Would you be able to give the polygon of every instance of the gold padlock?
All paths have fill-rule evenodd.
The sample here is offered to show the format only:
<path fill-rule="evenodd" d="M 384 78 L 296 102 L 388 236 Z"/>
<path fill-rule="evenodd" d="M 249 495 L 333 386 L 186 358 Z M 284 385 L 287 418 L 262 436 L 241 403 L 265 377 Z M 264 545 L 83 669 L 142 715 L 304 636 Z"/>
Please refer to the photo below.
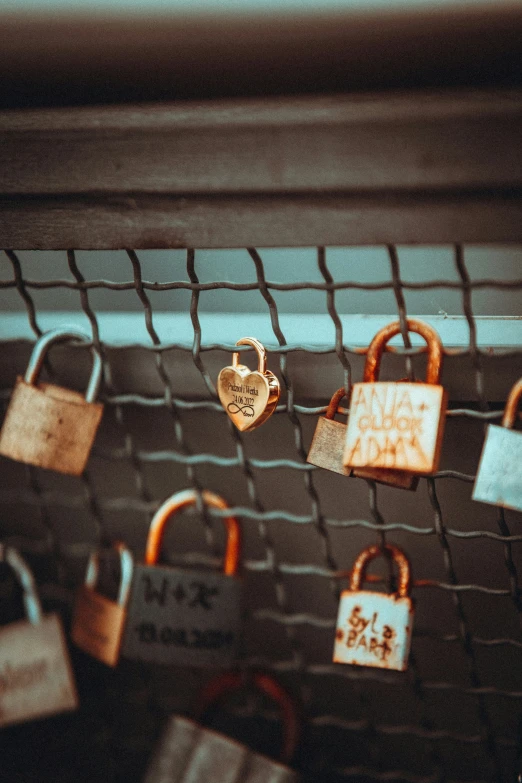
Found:
<path fill-rule="evenodd" d="M 380 330 L 372 341 L 368 349 L 363 382 L 354 384 L 350 405 L 350 411 L 343 462 L 345 466 L 354 468 L 389 469 L 427 475 L 436 472 L 440 456 L 447 403 L 447 393 L 440 384 L 443 355 L 442 343 L 436 331 L 429 325 L 419 320 L 407 319 L 408 330 L 420 334 L 428 343 L 428 362 L 426 383 L 412 382 L 376 382 L 383 351 L 388 341 L 400 332 L 400 322 L 394 322 Z"/>
<path fill-rule="evenodd" d="M 23 589 L 24 606 L 27 619 L 13 622 L 0 628 L 0 727 L 76 709 L 79 703 L 61 621 L 57 614 L 43 615 L 32 572 L 17 550 L 0 544 L 0 561 L 8 564 L 14 572 Z"/>
<path fill-rule="evenodd" d="M 480 460 L 479 467 L 473 491 L 473 500 L 491 504 L 514 510 L 522 511 L 522 433 L 514 430 L 519 405 L 522 398 L 522 377 L 513 387 L 507 399 L 501 426 L 489 424 Z"/>
<path fill-rule="evenodd" d="M 117 601 L 113 601 L 96 591 L 99 578 L 99 551 L 92 552 L 89 559 L 86 572 L 85 582 L 78 591 L 76 598 L 72 623 L 71 638 L 79 648 L 106 664 L 113 667 L 118 663 L 120 647 L 126 618 L 126 609 L 131 589 L 133 570 L 133 556 L 129 549 L 121 542 L 115 542 L 112 548 L 118 553 L 120 562 L 120 582 Z"/>
<path fill-rule="evenodd" d="M 258 357 L 258 367 L 257 371 L 252 371 L 246 366 L 239 363 L 239 352 L 234 352 L 231 366 L 227 366 L 220 371 L 217 383 L 217 389 L 220 401 L 227 414 L 236 427 L 241 431 L 251 431 L 266 421 L 275 410 L 280 396 L 280 384 L 277 378 L 266 366 L 266 351 L 264 347 L 256 338 L 246 337 L 237 341 L 236 345 L 251 345 L 255 350 Z"/>
<path fill-rule="evenodd" d="M 397 547 L 387 543 L 383 548 L 376 546 L 369 546 L 359 554 L 352 569 L 349 589 L 342 592 L 340 601 L 333 658 L 334 662 L 391 669 L 402 671 L 406 670 L 411 642 L 414 608 L 410 597 L 411 579 L 411 571 L 408 557 Z M 384 549 L 397 565 L 399 570 L 398 588 L 395 594 L 387 594 L 361 589 L 369 563 L 375 558 L 384 554 Z"/>
<path fill-rule="evenodd" d="M 36 343 L 24 378 L 18 376 L 0 435 L 0 454 L 21 462 L 67 474 L 80 475 L 84 470 L 103 412 L 103 404 L 95 403 L 101 379 L 102 361 L 98 350 L 92 345 L 93 368 L 85 396 L 75 391 L 52 384 L 39 382 L 38 377 L 47 351 L 52 344 L 66 340 L 90 341 L 88 335 L 75 329 L 59 328 L 44 334 Z"/>
<path fill-rule="evenodd" d="M 343 466 L 343 456 L 346 434 L 346 425 L 335 420 L 340 401 L 347 394 L 343 386 L 335 392 L 330 401 L 325 416 L 318 419 L 311 446 L 307 458 L 307 462 L 316 466 L 347 476 L 351 475 L 351 469 Z"/>

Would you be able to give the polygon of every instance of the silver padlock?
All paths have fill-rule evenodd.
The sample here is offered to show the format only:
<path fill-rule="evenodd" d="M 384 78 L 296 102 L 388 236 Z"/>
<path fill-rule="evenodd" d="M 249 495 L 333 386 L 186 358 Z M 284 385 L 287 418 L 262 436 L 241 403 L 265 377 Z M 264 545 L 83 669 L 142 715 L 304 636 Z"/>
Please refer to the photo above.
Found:
<path fill-rule="evenodd" d="M 314 465 L 350 477 L 352 470 L 343 465 L 343 457 L 346 434 L 346 424 L 335 420 L 335 416 L 338 410 L 339 404 L 346 393 L 345 389 L 341 386 L 333 395 L 327 408 L 326 414 L 318 419 L 311 446 L 307 458 L 307 462 Z"/>
<path fill-rule="evenodd" d="M 0 562 L 5 562 L 12 568 L 23 589 L 23 600 L 27 619 L 13 622 L 0 628 L 0 726 L 22 722 L 76 709 L 79 704 L 61 621 L 57 614 L 43 615 L 32 572 L 17 550 L 0 544 Z"/>
<path fill-rule="evenodd" d="M 404 671 L 407 667 L 411 640 L 414 609 L 410 596 L 411 580 L 411 571 L 408 559 L 400 549 L 388 543 L 383 549 L 378 546 L 371 546 L 362 551 L 357 558 L 352 569 L 349 590 L 342 591 L 339 608 L 333 659 L 336 663 L 352 664 Z M 399 570 L 398 590 L 393 594 L 385 594 L 361 589 L 369 563 L 376 557 L 383 555 L 384 548 L 397 565 Z"/>
<path fill-rule="evenodd" d="M 118 553 L 120 561 L 120 583 L 117 600 L 111 600 L 96 590 L 99 578 L 99 550 L 91 553 L 86 572 L 85 582 L 77 593 L 74 609 L 71 632 L 71 638 L 79 648 L 111 667 L 118 663 L 120 647 L 126 619 L 126 610 L 131 588 L 133 569 L 133 556 L 129 549 L 121 542 L 115 542 L 112 547 Z"/>
<path fill-rule="evenodd" d="M 254 673 L 251 678 L 251 685 L 275 701 L 281 710 L 284 736 L 279 763 L 263 755 L 252 751 L 241 743 L 213 730 L 204 727 L 195 721 L 179 716 L 171 717 L 149 766 L 144 783 L 295 783 L 298 779 L 297 773 L 287 766 L 295 752 L 299 731 L 296 709 L 288 693 L 271 676 L 261 673 Z M 245 676 L 235 672 L 229 672 L 208 684 L 201 700 L 199 711 L 202 712 L 229 692 L 245 686 Z"/>
<path fill-rule="evenodd" d="M 519 405 L 522 398 L 522 378 L 513 387 L 507 399 L 501 426 L 489 424 L 488 426 L 472 496 L 473 500 L 491 504 L 522 512 L 522 432 L 514 430 Z"/>
<path fill-rule="evenodd" d="M 175 494 L 165 501 L 155 515 L 150 526 L 144 563 L 135 567 L 126 627 L 121 654 L 130 659 L 157 663 L 196 667 L 230 667 L 236 656 L 240 625 L 241 607 L 241 585 L 237 575 L 240 556 L 241 532 L 239 524 L 233 516 L 226 516 L 223 520 L 227 529 L 227 543 L 223 573 L 208 570 L 188 569 L 158 564 L 164 530 L 171 517 L 185 507 L 196 504 L 197 496 L 195 490 L 185 490 Z M 205 505 L 227 511 L 228 505 L 220 496 L 205 490 L 201 493 Z"/>
<path fill-rule="evenodd" d="M 102 361 L 98 350 L 92 345 L 93 367 L 91 376 L 85 395 L 63 387 L 37 381 L 47 351 L 53 344 L 67 340 L 90 342 L 89 336 L 79 330 L 68 328 L 59 328 L 42 335 L 35 344 L 25 376 L 17 379 L 0 435 L 0 454 L 18 461 L 66 474 L 80 475 L 85 468 L 103 412 L 103 405 L 95 402 L 101 381 Z"/>

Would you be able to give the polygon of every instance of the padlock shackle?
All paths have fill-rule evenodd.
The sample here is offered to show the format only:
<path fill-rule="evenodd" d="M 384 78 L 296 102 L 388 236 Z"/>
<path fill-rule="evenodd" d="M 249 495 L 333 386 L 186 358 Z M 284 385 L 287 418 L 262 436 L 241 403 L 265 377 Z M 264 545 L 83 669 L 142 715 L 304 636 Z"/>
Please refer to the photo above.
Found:
<path fill-rule="evenodd" d="M 162 542 L 166 526 L 171 517 L 186 507 L 197 504 L 197 492 L 193 489 L 187 489 L 176 493 L 167 499 L 160 507 L 151 521 L 146 545 L 145 562 L 148 566 L 157 564 L 160 555 Z M 241 528 L 236 518 L 230 515 L 222 518 L 227 530 L 227 542 L 224 563 L 224 573 L 228 576 L 234 576 L 238 573 L 241 544 Z M 225 510 L 230 508 L 223 498 L 209 490 L 202 490 L 201 495 L 204 504 L 211 507 Z"/>
<path fill-rule="evenodd" d="M 390 544 L 386 544 L 383 546 L 374 545 L 366 548 L 359 554 L 352 568 L 349 587 L 351 591 L 359 591 L 365 580 L 367 568 L 371 561 L 376 558 L 383 555 L 385 550 L 397 565 L 399 572 L 399 577 L 397 590 L 397 594 L 401 599 L 409 596 L 411 588 L 411 569 L 409 561 L 404 552 L 394 545 Z"/>
<path fill-rule="evenodd" d="M 59 327 L 42 335 L 36 342 L 31 355 L 24 378 L 26 384 L 36 385 L 46 354 L 53 343 L 69 340 L 75 340 L 87 343 L 91 341 L 89 335 L 74 327 Z M 99 350 L 92 344 L 90 348 L 93 359 L 92 371 L 84 397 L 87 403 L 93 403 L 97 398 L 101 381 L 103 364 Z"/>
<path fill-rule="evenodd" d="M 325 414 L 325 419 L 333 420 L 338 410 L 339 405 L 343 397 L 347 396 L 346 389 L 342 387 L 335 391 L 330 401 Z"/>
<path fill-rule="evenodd" d="M 284 763 L 288 764 L 294 756 L 300 736 L 300 722 L 296 705 L 292 697 L 274 677 L 269 674 L 261 672 L 241 672 L 236 671 L 222 673 L 206 684 L 200 694 L 196 708 L 196 714 L 200 717 L 211 707 L 225 698 L 229 693 L 254 686 L 257 691 L 265 695 L 279 707 L 281 713 L 283 730 L 283 740 L 279 759 Z"/>
<path fill-rule="evenodd" d="M 522 377 L 515 384 L 511 390 L 506 402 L 501 425 L 506 428 L 510 429 L 514 428 L 518 414 L 518 410 L 522 397 Z"/>
<path fill-rule="evenodd" d="M 132 553 L 122 541 L 116 541 L 110 546 L 119 554 L 120 564 L 120 581 L 118 593 L 117 602 L 120 606 L 126 606 L 130 593 L 132 581 L 134 562 Z M 86 587 L 95 590 L 98 584 L 100 568 L 100 555 L 99 550 L 93 550 L 90 555 L 87 566 L 84 583 Z"/>
<path fill-rule="evenodd" d="M 43 620 L 43 614 L 41 605 L 37 590 L 36 583 L 32 572 L 27 563 L 16 549 L 0 543 L 0 561 L 9 565 L 15 574 L 23 590 L 23 599 L 25 612 L 29 622 L 34 625 L 38 625 Z"/>
<path fill-rule="evenodd" d="M 407 328 L 409 332 L 415 332 L 424 338 L 428 347 L 428 359 L 426 383 L 436 385 L 440 384 L 443 360 L 443 346 L 437 331 L 427 323 L 416 319 L 407 319 Z M 365 364 L 363 382 L 368 383 L 373 383 L 377 381 L 383 352 L 389 340 L 401 333 L 401 326 L 399 321 L 395 321 L 379 330 L 369 345 Z"/>
<path fill-rule="evenodd" d="M 258 359 L 258 372 L 265 375 L 267 366 L 267 361 L 266 350 L 260 341 L 252 337 L 244 337 L 237 341 L 235 345 L 249 345 L 255 349 Z M 232 365 L 235 369 L 239 363 L 239 352 L 233 352 Z"/>

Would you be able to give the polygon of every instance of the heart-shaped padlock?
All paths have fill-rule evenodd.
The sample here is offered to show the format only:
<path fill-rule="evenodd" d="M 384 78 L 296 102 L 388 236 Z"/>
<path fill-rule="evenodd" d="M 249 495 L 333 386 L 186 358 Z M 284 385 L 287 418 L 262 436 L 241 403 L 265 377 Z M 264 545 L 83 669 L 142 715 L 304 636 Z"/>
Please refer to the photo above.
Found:
<path fill-rule="evenodd" d="M 231 365 L 224 368 L 219 373 L 217 386 L 219 398 L 222 405 L 235 426 L 241 431 L 251 431 L 266 421 L 275 409 L 280 395 L 280 385 L 276 376 L 270 371 L 266 369 L 266 352 L 264 347 L 256 338 L 246 337 L 237 341 L 236 345 L 249 345 L 254 348 L 258 356 L 258 370 L 252 371 L 245 365 L 239 364 L 239 353 L 235 351 Z"/>

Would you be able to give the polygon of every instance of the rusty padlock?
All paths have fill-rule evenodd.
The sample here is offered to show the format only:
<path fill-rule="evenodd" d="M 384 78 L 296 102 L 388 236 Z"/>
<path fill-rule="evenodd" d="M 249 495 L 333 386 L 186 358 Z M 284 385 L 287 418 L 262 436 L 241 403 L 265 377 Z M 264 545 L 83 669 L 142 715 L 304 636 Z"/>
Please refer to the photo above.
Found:
<path fill-rule="evenodd" d="M 23 597 L 26 619 L 10 623 L 0 628 L 0 727 L 76 709 L 78 705 L 77 694 L 61 621 L 57 614 L 43 615 L 33 575 L 27 564 L 16 549 L 0 544 L 0 561 L 8 564 L 14 572 L 23 589 Z"/>
<path fill-rule="evenodd" d="M 343 456 L 346 434 L 346 424 L 335 420 L 335 416 L 338 410 L 339 404 L 346 392 L 343 386 L 335 392 L 330 401 L 325 415 L 318 419 L 311 446 L 307 458 L 307 462 L 316 466 L 347 476 L 351 475 L 351 469 L 343 466 Z"/>
<path fill-rule="evenodd" d="M 410 597 L 411 581 L 411 571 L 408 559 L 404 553 L 394 545 L 386 544 L 383 548 L 371 545 L 359 554 L 352 569 L 349 589 L 342 592 L 340 600 L 333 657 L 333 662 L 398 670 L 403 672 L 407 667 L 411 642 L 414 608 Z M 399 570 L 398 588 L 395 594 L 387 594 L 361 589 L 361 585 L 364 581 L 367 567 L 373 559 L 383 554 L 384 548 L 397 565 Z"/>
<path fill-rule="evenodd" d="M 362 468 L 352 469 L 343 465 L 343 457 L 345 445 L 347 425 L 343 423 L 336 421 L 335 417 L 341 400 L 346 393 L 344 387 L 337 390 L 332 397 L 328 406 L 325 416 L 319 418 L 306 462 L 346 476 L 353 476 L 371 479 L 380 483 L 411 490 L 415 490 L 418 484 L 418 478 L 410 473 L 398 470 Z"/>
<path fill-rule="evenodd" d="M 376 382 L 383 351 L 387 342 L 401 331 L 399 321 L 390 324 L 379 331 L 369 346 L 365 367 L 363 382 L 354 384 L 351 400 L 343 462 L 345 466 L 354 468 L 389 469 L 421 474 L 433 474 L 437 469 L 440 455 L 447 404 L 447 393 L 439 383 L 442 370 L 443 351 L 439 336 L 431 326 L 419 320 L 407 319 L 408 330 L 420 334 L 428 343 L 428 362 L 426 383 L 410 382 Z"/>
<path fill-rule="evenodd" d="M 102 361 L 98 350 L 92 345 L 93 368 L 85 396 L 75 391 L 52 384 L 39 382 L 38 378 L 47 351 L 54 343 L 69 340 L 89 342 L 90 338 L 79 330 L 68 328 L 59 328 L 42 335 L 35 344 L 24 378 L 18 376 L 0 435 L 0 454 L 21 462 L 67 474 L 80 475 L 84 470 L 103 412 L 103 405 L 95 402 L 101 379 Z"/>
<path fill-rule="evenodd" d="M 150 763 L 144 783 L 228 783 L 295 783 L 298 779 L 297 773 L 287 766 L 294 754 L 299 734 L 299 723 L 295 706 L 290 696 L 274 678 L 264 673 L 254 673 L 248 680 L 245 675 L 230 671 L 210 682 L 205 688 L 197 711 L 200 715 L 229 693 L 244 687 L 249 682 L 259 691 L 275 702 L 281 711 L 283 727 L 283 742 L 279 763 L 251 750 L 236 740 L 214 730 L 207 728 L 192 720 L 179 716 L 171 717 Z"/>
<path fill-rule="evenodd" d="M 115 542 L 112 548 L 118 553 L 120 562 L 120 581 L 117 600 L 114 601 L 96 591 L 99 578 L 99 551 L 92 552 L 89 559 L 86 572 L 85 582 L 77 592 L 72 623 L 71 638 L 79 648 L 106 664 L 114 667 L 118 663 L 120 647 L 126 619 L 126 610 L 131 588 L 133 569 L 133 556 L 129 549 L 121 542 Z"/>
<path fill-rule="evenodd" d="M 239 523 L 232 515 L 223 518 L 227 531 L 227 542 L 223 573 L 207 570 L 189 569 L 157 564 L 166 525 L 174 514 L 197 502 L 196 490 L 189 489 L 174 494 L 159 508 L 151 522 L 146 549 L 145 563 L 135 566 L 126 627 L 121 651 L 121 655 L 134 660 L 193 667 L 229 667 L 234 660 L 239 639 L 241 608 L 241 585 L 237 575 L 240 555 L 241 533 Z M 203 504 L 223 510 L 228 509 L 228 504 L 219 496 L 207 490 L 202 492 Z"/>
<path fill-rule="evenodd" d="M 513 429 L 516 423 L 518 407 L 522 398 L 522 377 L 513 387 L 507 399 L 501 426 L 489 424 L 488 426 L 472 496 L 474 500 L 515 510 L 522 511 L 522 433 Z"/>

